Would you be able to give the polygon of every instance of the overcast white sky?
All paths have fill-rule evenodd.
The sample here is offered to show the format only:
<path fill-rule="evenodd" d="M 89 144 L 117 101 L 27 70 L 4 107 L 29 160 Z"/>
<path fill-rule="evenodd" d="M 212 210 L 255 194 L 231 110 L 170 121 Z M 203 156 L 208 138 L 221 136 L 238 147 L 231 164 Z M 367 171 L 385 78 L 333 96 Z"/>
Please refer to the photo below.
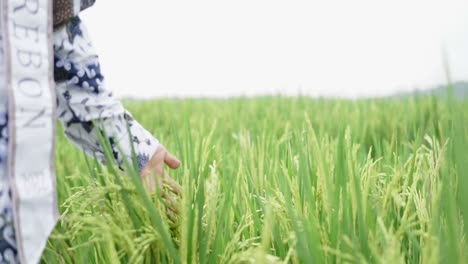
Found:
<path fill-rule="evenodd" d="M 442 54 L 443 46 L 448 50 L 453 78 L 457 80 L 468 80 L 468 0 L 462 0 L 333 0 L 322 1 L 278 0 L 178 0 L 162 1 L 148 0 L 114 1 L 98 0 L 95 6 L 81 16 L 87 25 L 99 55 L 108 86 L 118 97 L 129 96 L 142 98 L 176 96 L 219 96 L 281 93 L 288 94 L 330 95 L 352 97 L 367 95 L 382 95 L 404 90 L 427 87 L 445 82 Z"/>

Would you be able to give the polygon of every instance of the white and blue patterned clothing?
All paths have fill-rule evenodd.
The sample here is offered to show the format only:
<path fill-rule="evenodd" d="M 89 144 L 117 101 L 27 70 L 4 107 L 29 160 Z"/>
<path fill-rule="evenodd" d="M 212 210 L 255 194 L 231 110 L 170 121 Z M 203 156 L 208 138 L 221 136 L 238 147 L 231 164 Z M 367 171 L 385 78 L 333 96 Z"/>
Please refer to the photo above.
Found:
<path fill-rule="evenodd" d="M 86 29 L 78 17 L 74 17 L 64 26 L 54 31 L 54 53 L 57 107 L 57 116 L 62 122 L 66 136 L 88 154 L 100 160 L 104 160 L 104 153 L 98 138 L 98 133 L 105 131 L 113 150 L 113 154 L 118 164 L 122 166 L 123 160 L 131 158 L 133 145 L 140 170 L 145 166 L 160 143 L 132 117 L 124 108 L 121 103 L 114 99 L 111 92 L 106 90 L 98 59 L 90 40 Z M 4 89 L 0 89 L 0 263 L 16 263 L 16 249 L 13 224 L 13 215 L 11 207 L 11 196 L 6 169 L 8 142 L 8 127 L 7 96 Z M 0 63 L 2 63 L 2 56 L 0 51 Z M 132 136 L 130 141 L 129 130 Z"/>
<path fill-rule="evenodd" d="M 57 84 L 56 88 L 57 102 L 57 114 L 64 126 L 66 136 L 73 142 L 82 148 L 85 152 L 102 160 L 104 156 L 97 135 L 96 131 L 105 131 L 113 148 L 114 156 L 121 166 L 124 157 L 131 158 L 131 142 L 135 149 L 140 170 L 144 167 L 158 146 L 158 141 L 136 121 L 132 117 L 123 107 L 121 103 L 113 98 L 111 92 L 105 89 L 104 81 L 97 56 L 89 39 L 88 33 L 78 17 L 76 17 L 63 27 L 54 33 L 55 77 Z M 133 142 L 129 141 L 127 122 L 129 124 Z M 99 127 L 94 127 L 93 122 L 99 121 Z M 123 153 L 118 152 L 118 145 L 123 149 Z"/>

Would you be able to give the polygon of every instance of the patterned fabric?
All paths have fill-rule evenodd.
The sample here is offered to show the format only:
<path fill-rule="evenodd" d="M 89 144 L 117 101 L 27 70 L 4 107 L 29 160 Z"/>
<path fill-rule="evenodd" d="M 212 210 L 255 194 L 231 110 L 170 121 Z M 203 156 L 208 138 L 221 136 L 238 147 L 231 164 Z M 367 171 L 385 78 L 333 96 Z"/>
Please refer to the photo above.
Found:
<path fill-rule="evenodd" d="M 17 263 L 17 251 L 14 233 L 13 214 L 11 205 L 12 203 L 12 196 L 9 187 L 7 171 L 8 132 L 8 125 L 7 100 L 6 96 L 0 99 L 0 263 L 2 264 Z"/>
<path fill-rule="evenodd" d="M 131 157 L 132 143 L 135 149 L 140 171 L 144 167 L 158 146 L 158 141 L 137 122 L 133 118 L 129 112 L 125 111 L 121 103 L 114 99 L 111 92 L 105 89 L 104 82 L 97 56 L 91 44 L 87 31 L 78 17 L 74 17 L 66 26 L 59 29 L 54 34 L 55 73 L 57 85 L 57 111 L 58 117 L 63 123 L 67 137 L 73 142 L 82 148 L 85 152 L 103 161 L 104 155 L 98 139 L 98 132 L 102 131 L 106 133 L 112 146 L 115 159 L 122 165 L 123 159 Z M 129 141 L 127 122 L 128 122 L 133 141 Z M 93 121 L 99 121 L 98 127 L 93 126 Z M 118 151 L 119 147 L 123 149 L 123 154 Z"/>
<path fill-rule="evenodd" d="M 66 23 L 72 18 L 77 15 L 81 11 L 91 6 L 95 3 L 95 0 L 53 0 L 53 20 L 54 28 L 58 28 Z"/>
<path fill-rule="evenodd" d="M 80 4 L 81 10 L 83 10 L 91 6 L 95 3 L 95 0 L 80 0 L 81 6 Z"/>
<path fill-rule="evenodd" d="M 121 103 L 114 99 L 111 92 L 106 89 L 103 75 L 101 73 L 98 57 L 91 43 L 86 29 L 78 17 L 74 17 L 64 26 L 54 31 L 54 50 L 57 108 L 57 116 L 62 122 L 66 136 L 88 154 L 104 161 L 104 153 L 98 138 L 98 132 L 105 132 L 112 147 L 114 157 L 119 165 L 123 168 L 123 160 L 132 158 L 132 145 L 137 158 L 140 171 L 147 163 L 158 147 L 159 142 L 132 117 L 130 113 L 125 110 Z M 8 137 L 8 127 L 7 96 L 0 96 L 0 264 L 7 263 L 16 263 L 16 251 L 13 221 L 13 215 L 11 207 L 11 197 L 6 170 Z"/>
<path fill-rule="evenodd" d="M 13 215 L 11 204 L 12 204 L 12 196 L 9 187 L 9 182 L 7 172 L 7 168 L 8 136 L 8 96 L 6 88 L 6 83 L 0 79 L 0 264 L 17 263 L 17 254 L 16 243 L 14 234 Z M 2 45 L 0 45 L 0 62 L 3 66 L 4 60 L 4 53 Z M 0 30 L 0 41 L 2 41 L 2 35 Z M 0 77 L 4 76 L 2 71 Z M 5 70 L 2 66 L 0 70 Z"/>

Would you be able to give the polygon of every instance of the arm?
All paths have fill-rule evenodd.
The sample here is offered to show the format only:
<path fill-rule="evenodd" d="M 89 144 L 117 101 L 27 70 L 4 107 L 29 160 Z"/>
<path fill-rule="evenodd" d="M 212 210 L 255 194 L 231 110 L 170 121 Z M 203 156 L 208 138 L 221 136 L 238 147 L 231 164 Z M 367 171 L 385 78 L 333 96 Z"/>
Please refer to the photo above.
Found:
<path fill-rule="evenodd" d="M 85 28 L 78 18 L 74 18 L 65 26 L 58 29 L 54 34 L 55 75 L 57 84 L 57 113 L 64 126 L 66 136 L 73 142 L 83 148 L 85 152 L 102 160 L 103 154 L 97 135 L 99 131 L 105 131 L 112 146 L 114 157 L 121 166 L 124 159 L 131 157 L 132 148 L 131 143 L 135 148 L 140 172 L 158 148 L 159 142 L 147 131 L 123 108 L 122 104 L 113 98 L 111 93 L 105 89 L 104 79 L 101 74 L 98 58 L 90 42 Z M 130 142 L 127 127 L 128 122 L 132 136 L 132 142 Z M 122 150 L 121 154 L 118 149 L 118 145 Z M 99 124 L 94 128 L 93 123 Z"/>
<path fill-rule="evenodd" d="M 66 136 L 74 143 L 80 147 L 88 154 L 96 157 L 100 160 L 104 160 L 104 153 L 99 142 L 98 133 L 104 130 L 112 147 L 114 158 L 122 169 L 124 159 L 130 160 L 132 155 L 132 146 L 134 147 L 140 173 L 149 185 L 150 189 L 154 191 L 154 180 L 153 173 L 158 175 L 161 183 L 165 178 L 176 193 L 179 187 L 165 172 L 163 166 L 165 164 L 172 168 L 177 168 L 180 162 L 166 151 L 166 149 L 123 108 L 122 104 L 113 98 L 111 93 L 105 89 L 104 79 L 101 73 L 98 58 L 89 39 L 86 29 L 77 16 L 64 26 L 57 29 L 54 33 L 54 46 L 55 72 L 57 100 L 57 115 L 63 124 Z M 128 133 L 127 122 L 130 128 L 131 140 Z"/>

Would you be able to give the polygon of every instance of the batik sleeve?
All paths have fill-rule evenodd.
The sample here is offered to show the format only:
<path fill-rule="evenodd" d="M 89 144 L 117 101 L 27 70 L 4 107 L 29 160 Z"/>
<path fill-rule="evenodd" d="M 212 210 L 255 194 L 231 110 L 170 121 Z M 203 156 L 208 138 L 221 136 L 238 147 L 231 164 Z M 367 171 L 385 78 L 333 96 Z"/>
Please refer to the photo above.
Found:
<path fill-rule="evenodd" d="M 64 26 L 56 30 L 54 34 L 55 76 L 57 87 L 57 117 L 62 121 L 66 136 L 88 154 L 96 157 L 100 160 L 104 160 L 104 152 L 98 134 L 105 133 L 111 145 L 114 157 L 121 167 L 124 159 L 130 160 L 132 153 L 132 146 L 135 151 L 140 171 L 147 163 L 158 147 L 159 143 L 152 135 L 135 120 L 129 112 L 125 110 L 121 103 L 115 99 L 110 91 L 106 90 L 104 79 L 101 73 L 99 62 L 85 27 L 77 16 Z"/>

